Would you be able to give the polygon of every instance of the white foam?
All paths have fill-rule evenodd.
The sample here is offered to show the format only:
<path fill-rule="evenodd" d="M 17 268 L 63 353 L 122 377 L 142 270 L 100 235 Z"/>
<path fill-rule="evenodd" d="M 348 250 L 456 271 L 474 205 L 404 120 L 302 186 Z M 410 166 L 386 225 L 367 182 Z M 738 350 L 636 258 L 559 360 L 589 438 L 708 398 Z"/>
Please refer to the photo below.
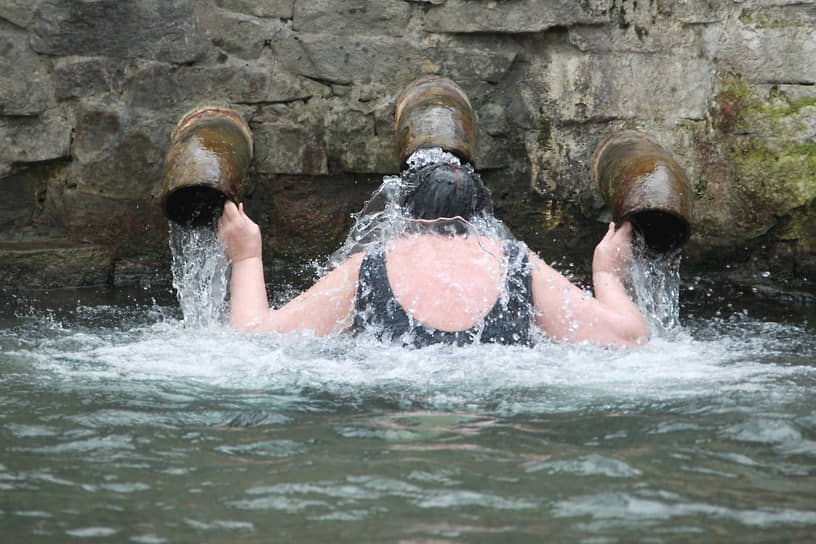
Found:
<path fill-rule="evenodd" d="M 438 409 L 475 408 L 513 414 L 608 409 L 655 403 L 671 403 L 697 398 L 726 402 L 730 395 L 761 397 L 785 403 L 807 393 L 808 387 L 796 385 L 797 378 L 813 379 L 816 374 L 811 366 L 777 363 L 784 343 L 792 353 L 800 350 L 788 340 L 765 349 L 748 326 L 746 336 L 734 335 L 696 341 L 690 331 L 679 331 L 670 339 L 657 338 L 640 349 L 611 350 L 585 345 L 561 345 L 544 342 L 532 348 L 484 345 L 462 347 L 439 345 L 414 350 L 361 337 L 316 338 L 267 334 L 243 335 L 223 326 L 192 328 L 180 320 L 166 319 L 125 330 L 76 331 L 63 327 L 55 337 L 31 347 L 18 346 L 13 355 L 37 365 L 47 376 L 56 376 L 84 387 L 109 387 L 111 379 L 130 389 L 140 382 L 151 388 L 167 385 L 181 395 L 187 386 L 299 396 L 301 401 L 309 402 L 309 396 L 327 394 L 359 401 L 378 399 Z M 795 338 L 798 330 L 792 326 L 788 331 Z"/>

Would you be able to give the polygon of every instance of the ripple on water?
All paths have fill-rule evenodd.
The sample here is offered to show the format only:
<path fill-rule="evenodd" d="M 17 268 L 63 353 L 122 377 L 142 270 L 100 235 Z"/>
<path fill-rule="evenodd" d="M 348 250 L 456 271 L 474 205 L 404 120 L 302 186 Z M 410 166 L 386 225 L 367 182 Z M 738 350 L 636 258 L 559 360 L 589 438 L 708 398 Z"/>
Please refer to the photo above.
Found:
<path fill-rule="evenodd" d="M 88 526 L 90 527 L 85 527 L 68 530 L 67 529 L 66 534 L 72 537 L 79 538 L 95 538 L 93 539 L 110 537 L 118 533 L 117 530 L 109 527 L 99 526 Z"/>
<path fill-rule="evenodd" d="M 572 473 L 580 475 L 597 475 L 615 478 L 631 478 L 641 476 L 643 472 L 622 461 L 609 457 L 593 454 L 576 459 L 545 461 L 528 467 L 527 472 L 547 471 L 552 474 L 557 473 Z"/>
<path fill-rule="evenodd" d="M 633 494 L 618 492 L 611 492 L 576 497 L 556 502 L 552 509 L 554 517 L 588 517 L 594 520 L 603 520 L 619 522 L 631 522 L 634 527 L 647 520 L 661 521 L 676 518 L 686 518 L 692 521 L 699 516 L 735 522 L 750 527 L 767 528 L 779 525 L 788 525 L 795 524 L 808 525 L 816 523 L 816 512 L 788 509 L 736 509 L 706 503 L 685 501 L 680 497 L 670 494 L 666 497 L 641 497 Z M 610 524 L 603 524 L 594 528 L 607 528 Z M 612 526 L 620 526 L 618 522 Z"/>

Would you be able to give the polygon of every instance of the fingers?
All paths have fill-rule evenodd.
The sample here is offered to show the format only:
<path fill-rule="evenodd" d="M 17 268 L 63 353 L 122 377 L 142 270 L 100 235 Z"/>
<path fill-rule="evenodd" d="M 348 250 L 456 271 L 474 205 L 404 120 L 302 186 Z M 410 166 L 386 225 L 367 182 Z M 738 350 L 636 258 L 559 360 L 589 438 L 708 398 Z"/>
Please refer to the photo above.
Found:
<path fill-rule="evenodd" d="M 625 221 L 617 230 L 615 233 L 615 236 L 619 243 L 631 244 L 632 234 L 632 226 L 629 221 Z"/>
<path fill-rule="evenodd" d="M 233 219 L 240 214 L 243 204 L 240 204 L 241 208 L 239 208 L 232 200 L 227 200 L 225 203 L 223 212 L 221 217 L 225 217 L 228 219 Z"/>
<path fill-rule="evenodd" d="M 608 242 L 615 234 L 615 230 L 614 223 L 610 221 L 608 228 L 601 241 L 602 242 Z"/>
<path fill-rule="evenodd" d="M 632 226 L 631 222 L 627 220 L 623 222 L 618 231 L 626 235 L 630 235 L 632 231 Z"/>
<path fill-rule="evenodd" d="M 243 206 L 242 202 L 238 207 L 234 202 L 227 200 L 225 203 L 223 211 L 218 221 L 218 230 L 217 234 L 218 238 L 225 242 L 224 237 L 226 236 L 225 232 L 230 225 L 235 223 L 242 216 Z"/>

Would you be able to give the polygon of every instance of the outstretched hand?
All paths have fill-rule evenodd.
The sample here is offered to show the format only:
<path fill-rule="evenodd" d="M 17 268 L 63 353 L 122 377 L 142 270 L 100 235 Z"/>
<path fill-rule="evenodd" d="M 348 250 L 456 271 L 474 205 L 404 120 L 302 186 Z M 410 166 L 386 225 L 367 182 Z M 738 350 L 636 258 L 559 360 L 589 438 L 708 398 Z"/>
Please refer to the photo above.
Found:
<path fill-rule="evenodd" d="M 603 238 L 598 244 L 595 249 L 593 257 L 593 270 L 595 273 L 602 272 L 610 273 L 620 278 L 631 263 L 632 255 L 632 227 L 630 222 L 626 221 L 616 231 L 614 223 L 610 223 L 608 230 Z"/>
<path fill-rule="evenodd" d="M 218 223 L 218 237 L 224 248 L 226 255 L 233 263 L 252 258 L 261 258 L 261 238 L 260 229 L 257 224 L 248 217 L 244 210 L 243 203 L 237 205 L 231 201 L 227 201 Z"/>

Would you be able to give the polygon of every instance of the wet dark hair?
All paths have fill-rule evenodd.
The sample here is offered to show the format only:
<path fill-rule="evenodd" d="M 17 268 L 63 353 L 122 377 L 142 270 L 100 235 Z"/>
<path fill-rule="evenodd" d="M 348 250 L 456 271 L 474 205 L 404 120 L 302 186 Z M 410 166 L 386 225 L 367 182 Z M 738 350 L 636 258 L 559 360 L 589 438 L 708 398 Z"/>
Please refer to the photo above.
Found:
<path fill-rule="evenodd" d="M 433 163 L 402 173 L 407 185 L 400 196 L 399 205 L 414 219 L 434 220 L 443 217 L 461 217 L 468 220 L 483 212 L 492 213 L 492 201 L 489 191 L 483 184 L 479 175 L 468 166 L 462 166 L 446 163 Z"/>

